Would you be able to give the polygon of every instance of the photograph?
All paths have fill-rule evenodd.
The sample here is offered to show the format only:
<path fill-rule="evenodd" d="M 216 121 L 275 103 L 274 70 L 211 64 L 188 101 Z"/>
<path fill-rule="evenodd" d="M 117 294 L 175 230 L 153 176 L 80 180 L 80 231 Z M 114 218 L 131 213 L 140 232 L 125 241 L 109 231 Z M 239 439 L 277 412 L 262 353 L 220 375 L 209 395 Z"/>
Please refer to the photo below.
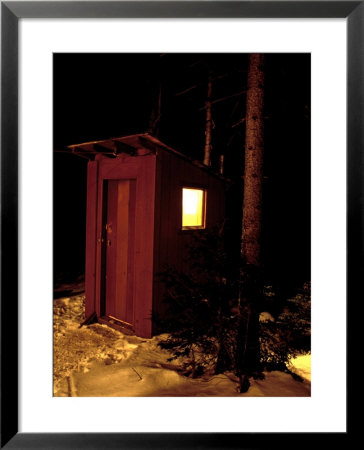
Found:
<path fill-rule="evenodd" d="M 53 53 L 53 397 L 311 397 L 311 53 L 57 53 Z"/>
<path fill-rule="evenodd" d="M 0 0 L 1 96 L 1 400 L 0 447 L 69 449 L 128 448 L 215 449 L 285 447 L 332 443 L 346 448 L 354 428 L 351 422 L 349 364 L 352 351 L 348 306 L 358 300 L 363 271 L 363 179 L 364 1 L 181 0 L 49 1 Z"/>

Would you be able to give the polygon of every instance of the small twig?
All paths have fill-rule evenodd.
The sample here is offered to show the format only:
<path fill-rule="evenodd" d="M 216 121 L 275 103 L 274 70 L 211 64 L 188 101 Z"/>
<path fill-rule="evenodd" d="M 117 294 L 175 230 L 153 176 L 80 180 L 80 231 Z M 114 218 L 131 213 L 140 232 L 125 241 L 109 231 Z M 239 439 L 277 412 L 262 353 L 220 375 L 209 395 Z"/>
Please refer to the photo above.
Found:
<path fill-rule="evenodd" d="M 200 85 L 201 84 L 197 84 L 187 88 L 182 91 L 176 93 L 175 96 L 180 96 L 185 94 L 189 92 L 194 89 L 198 88 Z"/>
<path fill-rule="evenodd" d="M 139 381 L 142 380 L 142 376 L 132 367 L 131 367 L 133 371 L 137 374 L 140 379 L 141 380 L 137 380 Z"/>
<path fill-rule="evenodd" d="M 245 117 L 241 119 L 236 123 L 231 126 L 231 128 L 233 128 L 245 122 L 246 118 Z"/>
<path fill-rule="evenodd" d="M 230 73 L 226 73 L 214 76 L 212 79 L 212 81 L 216 81 L 230 76 L 231 75 L 232 75 L 231 71 Z"/>
<path fill-rule="evenodd" d="M 239 96 L 244 94 L 248 91 L 244 90 L 221 98 L 211 101 L 211 105 L 219 103 L 237 96 Z M 204 106 L 200 108 L 200 112 L 201 111 L 205 109 L 206 109 L 206 105 L 204 105 Z"/>

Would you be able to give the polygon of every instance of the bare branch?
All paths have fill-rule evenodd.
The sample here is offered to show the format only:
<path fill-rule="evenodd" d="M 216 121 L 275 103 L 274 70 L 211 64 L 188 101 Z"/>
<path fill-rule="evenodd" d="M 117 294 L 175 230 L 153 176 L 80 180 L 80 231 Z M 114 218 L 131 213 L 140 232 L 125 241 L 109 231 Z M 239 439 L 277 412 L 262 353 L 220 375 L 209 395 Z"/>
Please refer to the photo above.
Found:
<path fill-rule="evenodd" d="M 246 118 L 245 117 L 241 119 L 236 123 L 231 126 L 231 128 L 237 127 L 239 125 L 245 122 Z"/>
<path fill-rule="evenodd" d="M 175 94 L 175 96 L 179 96 L 183 95 L 200 86 L 200 84 L 197 84 L 185 89 L 185 90 L 179 92 Z"/>
<path fill-rule="evenodd" d="M 248 91 L 244 90 L 239 92 L 238 92 L 234 94 L 211 101 L 211 105 L 214 104 L 216 104 L 222 102 L 231 98 L 245 94 Z M 202 107 L 201 106 L 200 111 L 201 111 L 205 109 L 206 107 L 206 105 Z"/>

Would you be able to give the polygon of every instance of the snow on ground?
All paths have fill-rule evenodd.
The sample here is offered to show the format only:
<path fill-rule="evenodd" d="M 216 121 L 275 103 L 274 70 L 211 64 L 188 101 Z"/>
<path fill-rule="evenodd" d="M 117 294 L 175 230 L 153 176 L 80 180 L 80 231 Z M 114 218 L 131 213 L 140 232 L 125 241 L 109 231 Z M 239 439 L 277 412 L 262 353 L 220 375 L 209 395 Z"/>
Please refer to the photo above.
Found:
<path fill-rule="evenodd" d="M 297 374 L 307 381 L 311 382 L 311 354 L 304 354 L 306 355 L 301 355 L 291 360 L 289 365 L 288 366 L 291 371 Z"/>
<path fill-rule="evenodd" d="M 247 393 L 241 394 L 236 391 L 237 379 L 232 373 L 196 379 L 191 379 L 179 374 L 175 369 L 178 365 L 167 361 L 171 354 L 157 346 L 158 342 L 167 336 L 162 335 L 147 339 L 125 335 L 105 325 L 95 324 L 78 328 L 84 319 L 84 293 L 81 279 L 77 284 L 64 285 L 55 291 L 54 310 L 54 396 L 63 397 L 67 396 L 106 397 L 131 396 L 155 397 L 170 396 L 258 396 L 281 397 L 294 396 L 299 397 L 310 396 L 311 385 L 310 380 L 310 355 L 305 355 L 292 361 L 290 369 L 305 379 L 297 382 L 290 374 L 276 371 L 265 373 L 265 380 L 251 380 L 251 387 Z"/>

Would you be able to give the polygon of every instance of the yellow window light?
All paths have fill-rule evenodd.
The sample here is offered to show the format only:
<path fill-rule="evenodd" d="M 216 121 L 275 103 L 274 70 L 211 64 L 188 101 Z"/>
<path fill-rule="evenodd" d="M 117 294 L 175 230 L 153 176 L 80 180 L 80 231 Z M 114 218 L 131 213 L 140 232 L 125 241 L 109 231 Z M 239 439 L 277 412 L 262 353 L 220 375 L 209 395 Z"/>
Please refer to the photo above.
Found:
<path fill-rule="evenodd" d="M 199 189 L 187 188 L 183 188 L 182 193 L 182 228 L 205 228 L 205 219 L 204 198 L 205 194 L 204 190 Z"/>

